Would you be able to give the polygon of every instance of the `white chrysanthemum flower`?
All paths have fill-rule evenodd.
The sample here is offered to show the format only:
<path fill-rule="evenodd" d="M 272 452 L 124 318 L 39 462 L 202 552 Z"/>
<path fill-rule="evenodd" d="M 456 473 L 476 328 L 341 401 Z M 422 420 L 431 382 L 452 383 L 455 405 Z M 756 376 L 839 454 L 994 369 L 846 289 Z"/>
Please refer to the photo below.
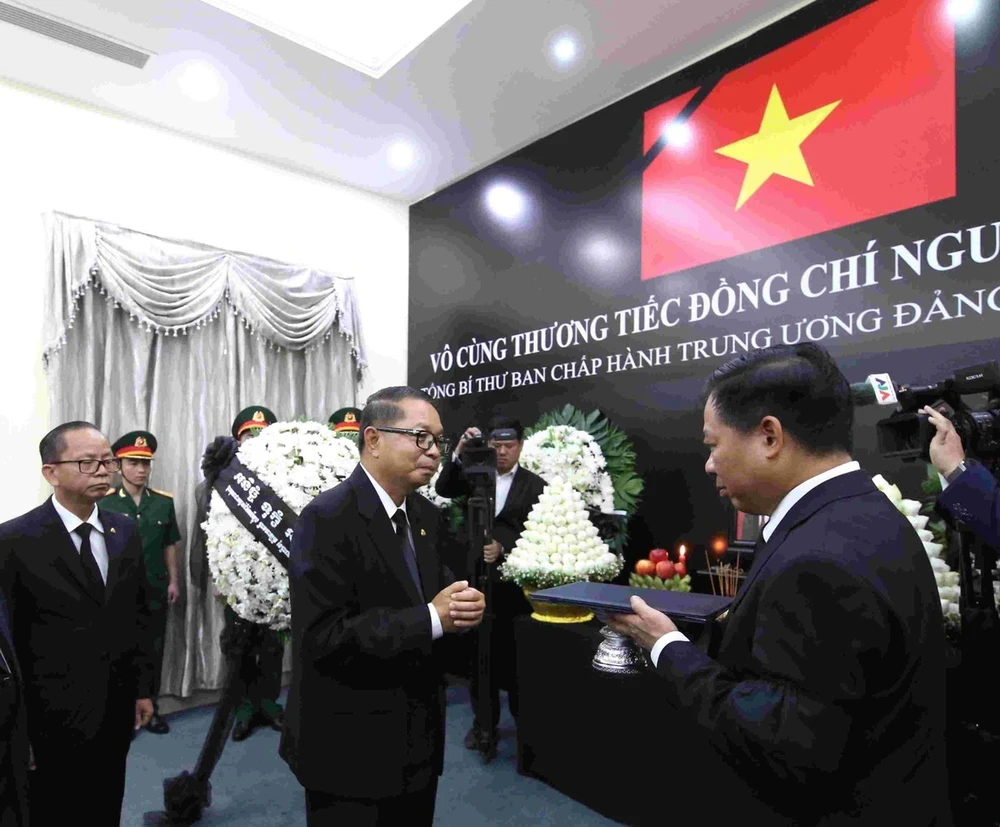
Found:
<path fill-rule="evenodd" d="M 920 502 L 904 498 L 896 485 L 892 485 L 879 474 L 872 478 L 877 488 L 885 494 L 899 511 L 904 515 L 913 527 L 921 541 L 929 559 L 938 589 L 942 610 L 946 624 L 956 626 L 960 623 L 959 600 L 959 572 L 951 570 L 946 561 L 940 556 L 944 549 L 944 544 L 934 542 L 934 534 L 926 528 L 929 518 L 925 515 L 919 515 Z"/>
<path fill-rule="evenodd" d="M 565 479 L 582 496 L 584 503 L 606 513 L 614 511 L 614 493 L 612 480 L 606 469 L 606 462 L 599 444 L 585 431 L 566 425 L 554 425 L 536 432 L 526 439 L 520 458 L 520 465 L 551 482 L 556 476 Z"/>
<path fill-rule="evenodd" d="M 245 442 L 238 450 L 239 460 L 298 514 L 318 494 L 335 486 L 351 474 L 358 462 L 358 451 L 355 442 L 336 437 L 325 425 L 313 422 L 281 422 L 267 427 L 255 438 Z M 258 542 L 231 512 L 217 492 L 212 491 L 208 519 L 200 526 L 205 530 L 208 561 L 214 584 L 229 606 L 243 619 L 279 630 L 290 629 L 290 600 L 287 574 L 268 549 Z"/>
<path fill-rule="evenodd" d="M 621 556 L 610 552 L 607 545 L 598 538 L 596 528 L 590 521 L 582 496 L 571 484 L 569 479 L 557 475 L 552 477 L 529 515 L 525 530 L 501 566 L 502 577 L 527 588 L 542 588 L 584 580 L 599 581 L 611 580 L 620 572 L 623 562 Z"/>

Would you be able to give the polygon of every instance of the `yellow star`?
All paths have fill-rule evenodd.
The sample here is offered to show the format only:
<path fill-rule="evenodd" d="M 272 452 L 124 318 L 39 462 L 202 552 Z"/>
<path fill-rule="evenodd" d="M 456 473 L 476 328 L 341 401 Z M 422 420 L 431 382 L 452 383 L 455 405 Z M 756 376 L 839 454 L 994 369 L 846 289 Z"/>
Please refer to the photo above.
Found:
<path fill-rule="evenodd" d="M 720 154 L 742 162 L 748 165 L 736 206 L 737 211 L 772 175 L 780 175 L 813 187 L 812 177 L 801 151 L 801 144 L 827 117 L 841 101 L 837 101 L 792 119 L 789 118 L 777 86 L 773 84 L 762 120 L 759 132 L 716 150 Z"/>

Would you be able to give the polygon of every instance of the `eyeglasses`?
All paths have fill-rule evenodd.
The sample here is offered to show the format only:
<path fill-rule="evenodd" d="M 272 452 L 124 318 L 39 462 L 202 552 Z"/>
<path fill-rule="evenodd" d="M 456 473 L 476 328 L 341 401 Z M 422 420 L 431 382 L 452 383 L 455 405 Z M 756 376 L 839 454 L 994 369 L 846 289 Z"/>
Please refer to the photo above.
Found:
<path fill-rule="evenodd" d="M 87 475 L 95 475 L 98 471 L 98 467 L 103 466 L 108 472 L 118 472 L 121 468 L 121 460 L 117 458 L 102 460 L 91 459 L 75 460 L 68 460 L 44 463 L 49 465 L 77 463 L 81 473 Z"/>
<path fill-rule="evenodd" d="M 431 433 L 425 430 L 401 428 L 372 426 L 378 431 L 403 434 L 414 435 L 417 446 L 422 450 L 427 451 L 431 449 L 432 445 L 436 445 L 442 454 L 447 454 L 450 446 L 449 441 L 442 437 L 436 437 Z"/>

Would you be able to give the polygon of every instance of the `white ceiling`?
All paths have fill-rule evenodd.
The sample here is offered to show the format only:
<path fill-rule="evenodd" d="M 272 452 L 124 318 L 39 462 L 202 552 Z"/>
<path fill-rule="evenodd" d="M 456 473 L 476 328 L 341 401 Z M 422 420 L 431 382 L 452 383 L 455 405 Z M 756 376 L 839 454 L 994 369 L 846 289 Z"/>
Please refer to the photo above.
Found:
<path fill-rule="evenodd" d="M 806 4 L 809 0 L 575 0 L 475 0 L 378 81 L 197 0 L 18 0 L 24 5 L 155 53 L 142 71 L 0 22 L 0 76 L 195 137 L 293 169 L 412 203 L 531 142 L 651 83 Z M 176 80 L 186 61 L 205 60 L 217 68 L 225 82 L 223 93 L 213 101 L 198 103 L 181 94 Z M 545 46 L 556 33 L 571 29 L 581 38 L 582 55 L 572 70 L 557 70 L 549 61 Z M 387 147 L 398 138 L 416 145 L 420 163 L 401 173 L 388 164 Z"/>

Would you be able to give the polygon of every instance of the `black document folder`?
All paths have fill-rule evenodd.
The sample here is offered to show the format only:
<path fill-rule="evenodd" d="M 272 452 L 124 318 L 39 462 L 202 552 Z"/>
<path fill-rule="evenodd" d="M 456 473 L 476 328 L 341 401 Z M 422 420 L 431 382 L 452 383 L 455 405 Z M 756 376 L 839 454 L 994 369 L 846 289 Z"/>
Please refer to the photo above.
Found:
<path fill-rule="evenodd" d="M 705 623 L 712 621 L 726 610 L 732 599 L 728 597 L 696 593 L 672 591 L 590 582 L 579 582 L 532 592 L 530 599 L 548 603 L 586 606 L 601 615 L 633 613 L 629 600 L 632 595 L 637 595 L 653 608 L 675 619 Z"/>

